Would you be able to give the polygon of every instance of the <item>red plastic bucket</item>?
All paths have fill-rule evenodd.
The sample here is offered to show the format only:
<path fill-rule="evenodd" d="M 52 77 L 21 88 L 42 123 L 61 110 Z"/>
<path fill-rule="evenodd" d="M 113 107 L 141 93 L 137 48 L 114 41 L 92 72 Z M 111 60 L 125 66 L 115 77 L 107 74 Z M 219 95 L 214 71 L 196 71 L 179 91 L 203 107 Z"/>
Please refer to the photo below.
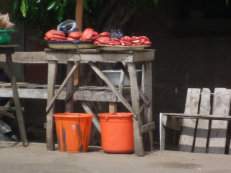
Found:
<path fill-rule="evenodd" d="M 134 152 L 134 145 L 133 128 L 133 124 L 132 113 L 102 113 L 98 115 L 100 119 L 101 133 L 101 138 L 102 148 L 104 152 L 115 153 L 130 153 Z"/>
<path fill-rule="evenodd" d="M 54 114 L 56 125 L 57 138 L 59 149 L 59 151 L 66 152 L 87 152 L 88 150 L 88 146 L 91 129 L 92 119 L 93 115 L 92 114 L 78 113 L 57 113 L 59 114 Z"/>

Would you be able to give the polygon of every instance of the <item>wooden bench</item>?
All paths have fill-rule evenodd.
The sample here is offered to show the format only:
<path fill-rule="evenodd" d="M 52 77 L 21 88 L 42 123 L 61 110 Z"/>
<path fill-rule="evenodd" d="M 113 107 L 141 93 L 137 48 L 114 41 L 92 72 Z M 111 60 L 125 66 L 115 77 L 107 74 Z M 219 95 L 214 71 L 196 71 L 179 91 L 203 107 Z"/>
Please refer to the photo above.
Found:
<path fill-rule="evenodd" d="M 231 116 L 229 116 L 231 95 L 231 90 L 224 88 L 216 88 L 212 94 L 208 88 L 199 89 L 197 88 L 190 88 L 187 90 L 187 94 L 184 113 L 180 114 L 176 113 L 160 113 L 160 148 L 161 150 L 165 149 L 165 128 L 167 127 L 172 129 L 181 131 L 179 142 L 179 150 L 182 151 L 202 153 L 216 153 L 223 154 L 226 152 L 226 148 L 230 150 L 230 146 L 226 146 L 229 144 L 230 137 L 227 137 L 228 127 L 228 123 L 231 119 Z M 231 153 L 231 151 L 228 152 Z"/>

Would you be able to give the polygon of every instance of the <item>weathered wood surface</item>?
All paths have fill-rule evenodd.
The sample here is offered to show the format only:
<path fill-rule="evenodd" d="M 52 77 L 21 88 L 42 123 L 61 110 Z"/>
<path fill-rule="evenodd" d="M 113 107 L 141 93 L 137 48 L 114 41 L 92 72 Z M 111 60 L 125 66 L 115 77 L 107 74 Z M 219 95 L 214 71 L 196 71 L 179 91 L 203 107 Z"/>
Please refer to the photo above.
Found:
<path fill-rule="evenodd" d="M 87 104 L 86 102 L 81 102 L 81 104 L 86 113 L 93 114 L 94 116 L 92 120 L 92 121 L 99 133 L 101 133 L 101 130 L 99 121 L 96 114 L 95 114 Z"/>
<path fill-rule="evenodd" d="M 66 64 L 68 60 L 69 61 L 80 61 L 80 63 L 88 63 L 88 61 L 109 63 L 126 62 L 132 62 L 149 61 L 153 61 L 154 59 L 154 50 L 150 49 L 144 49 L 146 50 L 136 51 L 130 52 L 130 53 L 118 51 L 116 53 L 114 52 L 97 52 L 99 51 L 93 52 L 92 51 L 86 52 L 81 52 L 81 58 L 78 56 L 76 52 L 52 52 L 48 51 L 47 54 L 43 51 L 39 52 L 16 52 L 12 55 L 12 59 L 14 63 L 35 64 L 39 63 L 40 64 L 46 64 L 47 62 L 47 58 L 49 59 L 53 59 L 58 61 L 58 63 Z M 0 62 L 6 62 L 6 60 L 5 55 L 0 53 Z"/>
<path fill-rule="evenodd" d="M 53 134 L 54 128 L 54 121 L 53 116 L 55 108 L 55 107 L 56 106 L 51 104 L 53 96 L 54 96 L 55 92 L 55 86 L 57 71 L 57 61 L 50 61 L 48 65 L 48 76 L 47 81 L 48 79 L 47 98 L 47 106 L 51 105 L 52 105 L 51 109 L 50 108 L 47 114 L 46 121 L 46 137 L 47 149 L 49 150 L 53 150 L 55 149 L 54 142 L 54 132 Z"/>
<path fill-rule="evenodd" d="M 138 87 L 136 71 L 135 64 L 131 63 L 128 63 L 128 69 L 130 81 L 131 93 L 132 106 L 133 106 L 136 116 L 136 118 L 133 118 L 133 125 L 134 143 L 134 152 L 139 156 L 143 156 L 144 154 L 143 140 L 142 135 L 140 130 L 141 122 L 140 114 L 139 95 L 139 91 Z M 133 115 L 134 117 L 134 112 Z"/>
<path fill-rule="evenodd" d="M 152 122 L 141 126 L 140 129 L 141 134 L 146 133 L 150 131 L 153 131 L 155 128 L 155 124 L 156 123 Z"/>
<path fill-rule="evenodd" d="M 144 62 L 146 63 L 142 64 L 142 75 L 141 88 L 141 92 L 144 93 L 143 100 L 146 100 L 146 98 L 148 98 L 149 102 L 149 104 L 147 104 L 147 100 L 146 103 L 145 105 L 144 103 L 144 124 L 151 123 L 153 122 L 152 106 L 151 102 L 152 104 L 152 62 Z M 152 151 L 154 146 L 153 145 L 153 129 L 150 129 L 148 132 L 149 138 L 145 140 L 149 140 L 150 146 L 150 150 Z"/>
<path fill-rule="evenodd" d="M 206 149 L 208 135 L 209 129 L 209 120 L 198 119 L 198 121 L 195 138 L 194 152 L 199 153 L 203 153 L 207 152 Z M 201 100 L 200 105 L 199 114 L 206 115 L 210 115 L 211 107 L 210 102 L 210 98 L 211 94 L 210 89 L 206 88 L 203 88 L 201 94 Z"/>
<path fill-rule="evenodd" d="M 37 63 L 42 64 L 47 63 L 46 57 L 46 53 L 44 52 L 14 52 L 16 53 L 12 54 L 12 59 L 14 63 L 18 63 L 31 64 L 35 64 Z M 5 55 L 1 54 L 0 55 L 0 62 L 5 62 L 6 60 Z"/>
<path fill-rule="evenodd" d="M 14 53 L 16 47 L 20 46 L 18 45 L 0 45 L 0 54 L 4 54 L 9 53 L 11 54 Z"/>
<path fill-rule="evenodd" d="M 17 88 L 16 79 L 14 72 L 13 64 L 11 55 L 10 53 L 6 53 L 6 57 L 7 65 L 9 70 L 8 73 L 11 79 L 12 88 L 13 94 L 13 98 L 16 109 L 16 113 L 19 129 L 21 139 L 23 143 L 23 147 L 24 145 L 25 147 L 29 145 L 27 138 L 26 130 L 25 129 L 24 120 L 21 108 L 21 104 L 20 102 Z"/>
<path fill-rule="evenodd" d="M 73 92 L 74 86 L 74 75 L 71 75 L 67 81 L 66 88 L 66 97 L 71 93 Z M 65 103 L 66 111 L 69 112 L 73 112 L 73 97 L 67 101 L 65 99 Z M 67 65 L 67 76 L 68 74 L 74 65 L 73 62 L 68 62 Z"/>
<path fill-rule="evenodd" d="M 196 126 L 196 120 L 194 119 L 183 119 L 182 126 L 182 130 L 180 138 L 179 145 L 180 151 L 186 151 L 191 152 L 193 147 L 194 138 L 194 134 Z M 194 114 L 194 115 L 198 114 L 199 101 L 200 97 L 200 89 L 189 88 L 187 92 L 187 95 L 185 107 L 185 114 Z"/>
<path fill-rule="evenodd" d="M 227 121 L 222 121 L 212 120 L 211 125 L 208 153 L 217 153 L 223 154 L 225 153 L 226 139 L 228 123 Z M 228 89 L 222 88 L 216 88 L 214 92 L 214 97 L 212 113 L 214 115 L 222 115 L 223 117 L 226 116 L 228 117 L 229 116 L 230 104 L 230 92 Z"/>
<path fill-rule="evenodd" d="M 73 98 L 74 100 L 87 101 L 87 100 L 90 101 L 109 102 L 120 102 L 117 98 L 115 94 L 106 87 L 81 87 L 76 91 L 74 93 Z M 26 87 L 24 88 L 19 88 L 18 90 L 19 96 L 20 98 L 33 99 L 47 99 L 47 87 L 38 87 L 40 88 L 32 87 Z M 6 87 L 0 87 L 0 97 L 10 98 L 13 97 L 12 89 L 10 87 L 4 88 Z M 66 96 L 66 89 L 63 89 L 57 98 L 57 100 L 65 100 Z M 126 92 L 126 98 L 128 102 L 130 99 L 128 90 L 123 91 Z M 57 92 L 57 89 L 54 91 Z"/>
<path fill-rule="evenodd" d="M 115 102 L 109 102 L 109 113 L 116 113 L 117 111 L 117 103 Z"/>
<path fill-rule="evenodd" d="M 115 87 L 105 75 L 101 72 L 99 68 L 98 68 L 91 62 L 89 62 L 89 64 L 91 67 L 96 73 L 108 86 L 118 98 L 131 113 L 133 113 L 134 118 L 136 118 L 136 113 L 134 109 L 133 108 L 122 95 Z"/>
<path fill-rule="evenodd" d="M 15 119 L 15 118 L 14 114 L 11 113 L 4 110 L 0 110 L 0 118 L 1 120 L 2 116 L 6 116 L 11 118 L 14 119 Z"/>
<path fill-rule="evenodd" d="M 46 109 L 46 112 L 48 112 L 54 103 L 56 99 L 63 89 L 64 87 L 67 83 L 70 78 L 70 76 L 71 78 L 73 74 L 77 67 L 79 63 L 80 62 L 76 62 L 72 67 L 63 81 L 61 85 L 57 91 L 49 104 Z M 49 74 L 49 71 L 48 72 Z"/>
<path fill-rule="evenodd" d="M 173 117 L 181 119 L 196 119 L 211 120 L 225 120 L 229 121 L 231 120 L 231 116 L 225 116 L 221 114 L 215 115 L 206 115 L 194 114 L 196 115 L 191 114 L 175 113 L 162 113 L 161 112 L 162 116 L 166 116 Z"/>

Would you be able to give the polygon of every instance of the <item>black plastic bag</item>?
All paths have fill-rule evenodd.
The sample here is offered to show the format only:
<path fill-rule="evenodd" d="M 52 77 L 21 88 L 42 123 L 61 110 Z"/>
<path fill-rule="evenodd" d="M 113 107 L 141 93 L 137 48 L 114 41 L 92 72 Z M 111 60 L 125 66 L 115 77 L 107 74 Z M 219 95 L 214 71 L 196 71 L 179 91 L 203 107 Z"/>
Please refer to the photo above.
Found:
<path fill-rule="evenodd" d="M 110 38 L 118 38 L 119 39 L 124 36 L 123 32 L 119 29 L 111 29 L 110 34 Z"/>
<path fill-rule="evenodd" d="M 79 28 L 78 30 L 77 25 L 75 21 L 73 20 L 67 19 L 69 20 L 66 20 L 58 25 L 57 27 L 57 31 L 64 32 L 62 33 L 67 33 L 67 34 L 74 31 L 79 31 Z"/>

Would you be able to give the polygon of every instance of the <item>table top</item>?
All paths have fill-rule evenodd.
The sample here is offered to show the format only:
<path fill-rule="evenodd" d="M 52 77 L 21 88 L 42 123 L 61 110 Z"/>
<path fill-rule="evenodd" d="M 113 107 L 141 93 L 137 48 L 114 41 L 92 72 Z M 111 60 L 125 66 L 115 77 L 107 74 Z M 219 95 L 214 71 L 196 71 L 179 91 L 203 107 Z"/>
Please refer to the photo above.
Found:
<path fill-rule="evenodd" d="M 15 48 L 20 46 L 16 44 L 17 45 L 0 45 L 0 54 L 10 53 L 14 53 Z"/>
<path fill-rule="evenodd" d="M 136 51 L 99 51 L 96 49 L 94 50 L 81 50 L 80 55 L 80 57 L 77 52 L 73 51 L 51 51 L 29 52 L 16 52 L 12 54 L 12 59 L 14 63 L 33 64 L 47 64 L 48 60 L 55 60 L 59 62 L 57 63 L 66 64 L 68 60 L 69 61 L 80 61 L 80 63 L 86 63 L 90 61 L 97 62 L 107 63 L 128 62 L 154 61 L 155 50 L 153 49 L 147 49 Z M 0 62 L 6 62 L 4 53 L 0 52 Z"/>
<path fill-rule="evenodd" d="M 0 48 L 12 48 L 19 47 L 19 45 L 18 44 L 12 45 L 1 45 L 0 43 Z"/>

